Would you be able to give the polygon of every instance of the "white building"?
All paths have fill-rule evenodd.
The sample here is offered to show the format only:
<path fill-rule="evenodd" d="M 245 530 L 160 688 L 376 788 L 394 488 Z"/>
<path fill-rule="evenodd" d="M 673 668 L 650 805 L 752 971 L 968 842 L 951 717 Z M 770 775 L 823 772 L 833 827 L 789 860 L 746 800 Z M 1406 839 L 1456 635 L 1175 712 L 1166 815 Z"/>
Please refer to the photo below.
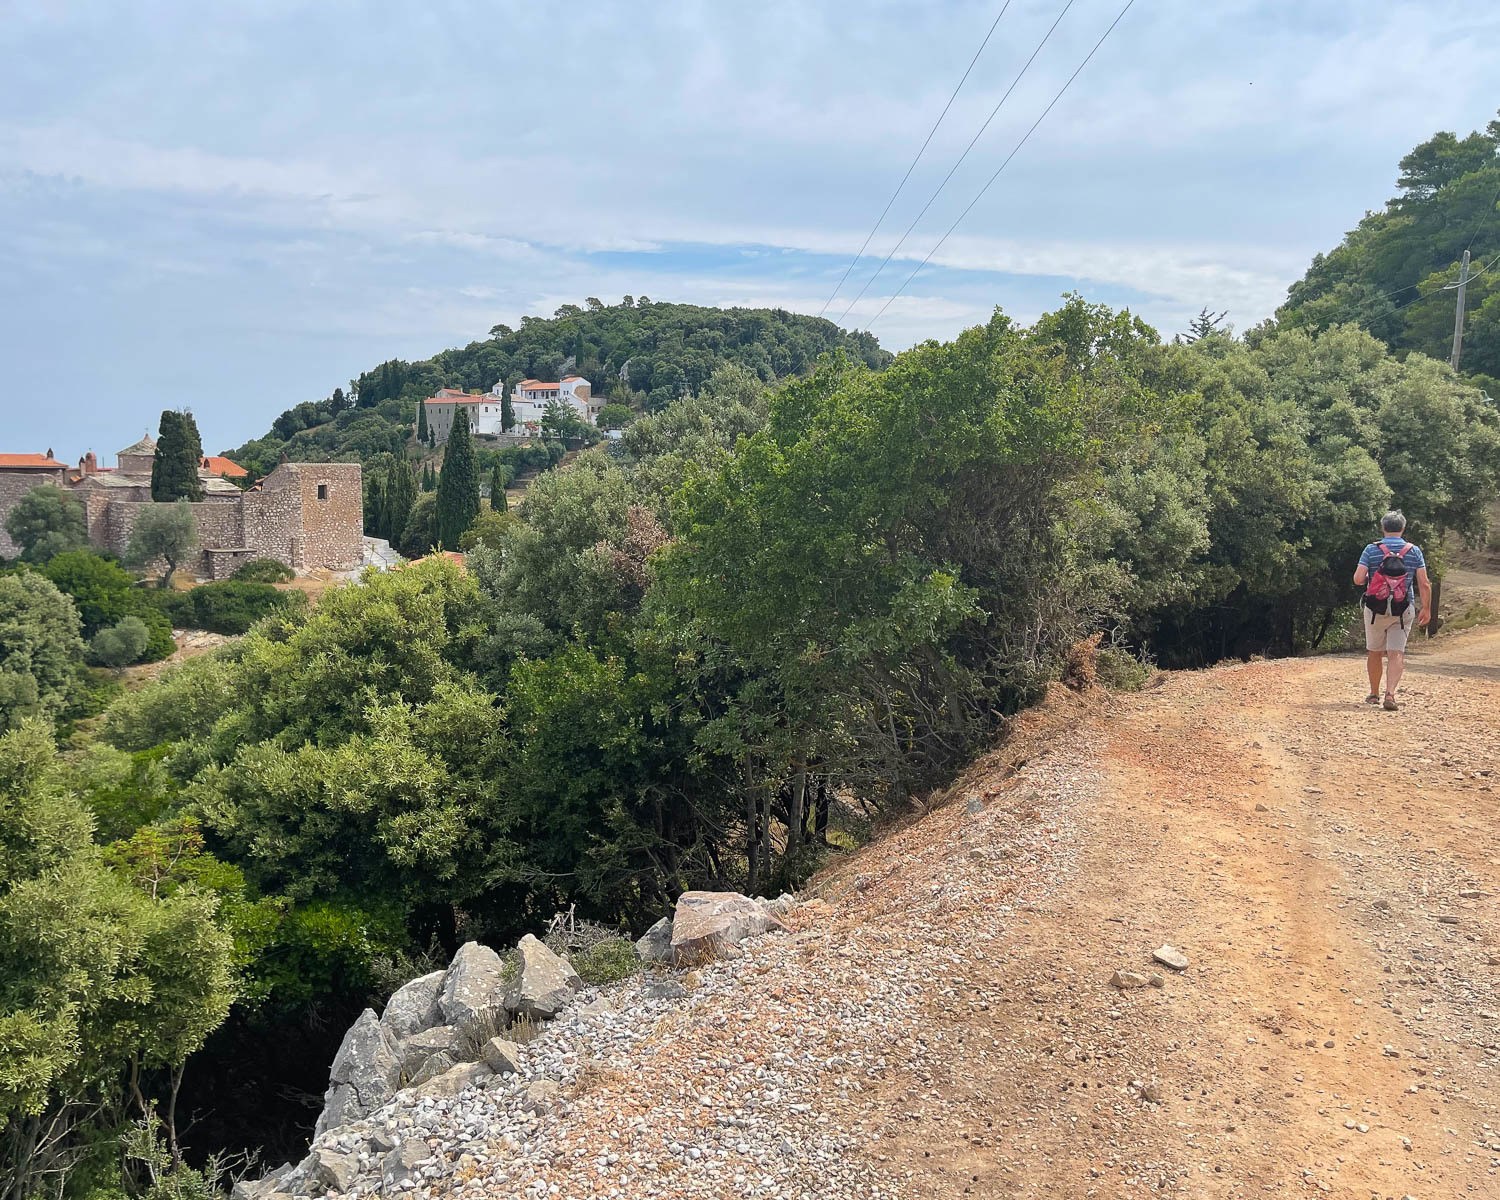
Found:
<path fill-rule="evenodd" d="M 589 381 L 578 376 L 568 376 L 559 382 L 551 383 L 528 379 L 517 384 L 511 394 L 513 426 L 509 432 L 516 435 L 539 435 L 546 410 L 552 399 L 561 399 L 572 407 L 580 420 L 594 425 L 604 402 L 593 399 Z M 495 436 L 502 434 L 504 381 L 496 383 L 489 394 L 473 394 L 454 389 L 442 389 L 425 401 L 427 420 L 436 444 L 446 442 L 458 410 L 468 414 L 471 433 Z"/>
<path fill-rule="evenodd" d="M 456 389 L 440 389 L 436 394 L 424 401 L 428 425 L 433 435 L 435 445 L 446 441 L 452 428 L 456 413 L 461 411 L 467 414 L 472 434 L 499 435 L 502 431 L 502 403 L 499 394 L 468 394 Z"/>

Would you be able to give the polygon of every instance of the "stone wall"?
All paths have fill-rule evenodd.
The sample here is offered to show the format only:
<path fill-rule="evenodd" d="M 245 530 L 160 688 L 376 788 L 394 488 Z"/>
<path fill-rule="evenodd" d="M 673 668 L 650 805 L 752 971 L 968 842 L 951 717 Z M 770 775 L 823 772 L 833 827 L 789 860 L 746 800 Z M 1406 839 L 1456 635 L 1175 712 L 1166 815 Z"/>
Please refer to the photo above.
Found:
<path fill-rule="evenodd" d="M 63 470 L 30 469 L 26 470 L 0 470 L 0 557 L 15 558 L 20 552 L 20 548 L 12 540 L 4 527 L 5 520 L 18 502 L 33 488 L 46 484 L 62 486 L 64 477 Z"/>

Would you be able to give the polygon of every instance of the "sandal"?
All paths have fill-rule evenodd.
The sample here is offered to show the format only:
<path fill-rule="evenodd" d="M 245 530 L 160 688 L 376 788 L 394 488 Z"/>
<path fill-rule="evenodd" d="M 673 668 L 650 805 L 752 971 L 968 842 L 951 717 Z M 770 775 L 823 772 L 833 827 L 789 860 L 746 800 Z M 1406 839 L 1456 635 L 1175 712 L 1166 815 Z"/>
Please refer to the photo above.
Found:
<path fill-rule="evenodd" d="M 1364 702 L 1368 705 L 1377 706 L 1381 704 L 1381 697 L 1379 693 L 1373 692 L 1367 695 Z"/>
<path fill-rule="evenodd" d="M 1390 693 L 1385 693 L 1382 707 L 1387 711 L 1397 711 L 1398 705 L 1394 695 Z"/>

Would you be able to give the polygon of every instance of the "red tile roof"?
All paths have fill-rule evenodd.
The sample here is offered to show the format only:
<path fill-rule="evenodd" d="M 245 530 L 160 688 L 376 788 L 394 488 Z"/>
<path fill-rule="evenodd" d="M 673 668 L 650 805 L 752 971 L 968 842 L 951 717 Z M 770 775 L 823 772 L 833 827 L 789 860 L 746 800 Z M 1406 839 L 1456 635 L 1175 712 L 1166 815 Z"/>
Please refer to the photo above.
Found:
<path fill-rule="evenodd" d="M 470 394 L 455 392 L 441 392 L 423 401 L 426 405 L 447 404 L 476 404 L 496 401 L 496 398 L 487 394 Z"/>
<path fill-rule="evenodd" d="M 43 454 L 6 454 L 0 453 L 0 469 L 66 469 L 68 465 Z"/>
<path fill-rule="evenodd" d="M 241 478 L 249 474 L 246 469 L 224 456 L 205 456 L 203 460 L 203 467 L 216 475 L 228 478 Z"/>
<path fill-rule="evenodd" d="M 561 387 L 559 383 L 549 383 L 529 379 L 521 381 L 519 387 L 528 390 L 557 390 Z"/>

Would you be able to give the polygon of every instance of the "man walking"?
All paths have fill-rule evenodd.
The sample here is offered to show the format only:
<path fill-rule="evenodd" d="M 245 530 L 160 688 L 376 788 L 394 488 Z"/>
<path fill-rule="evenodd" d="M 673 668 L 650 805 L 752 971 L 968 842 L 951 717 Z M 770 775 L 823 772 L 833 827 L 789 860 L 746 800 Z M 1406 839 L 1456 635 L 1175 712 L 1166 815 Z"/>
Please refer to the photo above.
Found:
<path fill-rule="evenodd" d="M 1405 517 L 1399 510 L 1388 511 L 1381 520 L 1382 539 L 1365 547 L 1353 577 L 1354 585 L 1364 587 L 1363 609 L 1370 690 L 1365 703 L 1380 704 L 1388 711 L 1397 710 L 1396 693 L 1403 672 L 1407 639 L 1412 626 L 1425 626 L 1430 621 L 1431 589 L 1422 550 L 1404 539 Z M 1413 582 L 1420 596 L 1420 609 L 1413 621 Z M 1383 658 L 1386 685 L 1382 702 L 1381 683 Z"/>

